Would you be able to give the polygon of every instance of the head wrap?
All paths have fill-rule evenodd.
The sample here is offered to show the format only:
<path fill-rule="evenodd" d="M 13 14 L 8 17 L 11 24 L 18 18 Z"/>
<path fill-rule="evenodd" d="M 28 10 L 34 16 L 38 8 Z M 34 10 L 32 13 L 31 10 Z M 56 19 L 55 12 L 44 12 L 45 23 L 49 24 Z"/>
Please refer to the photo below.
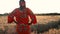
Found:
<path fill-rule="evenodd" d="M 25 0 L 21 0 L 18 2 L 22 2 L 20 1 L 25 2 Z"/>

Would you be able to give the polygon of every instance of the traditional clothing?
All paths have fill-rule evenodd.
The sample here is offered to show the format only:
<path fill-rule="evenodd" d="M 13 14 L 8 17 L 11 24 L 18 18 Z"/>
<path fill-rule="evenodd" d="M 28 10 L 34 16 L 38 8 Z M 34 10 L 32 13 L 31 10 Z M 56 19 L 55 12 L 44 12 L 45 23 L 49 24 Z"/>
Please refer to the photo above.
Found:
<path fill-rule="evenodd" d="M 17 26 L 16 30 L 18 33 L 19 34 L 30 34 L 30 30 L 29 32 L 30 28 L 28 24 L 30 23 L 28 23 L 29 21 L 29 16 L 31 19 L 31 23 L 36 24 L 37 23 L 36 18 L 36 17 L 33 13 L 29 8 L 25 8 L 22 12 L 19 8 L 15 8 L 17 9 L 13 10 L 13 12 L 8 15 L 8 23 L 12 23 L 14 20 L 15 22 L 14 17 L 16 17 L 16 25 L 17 23 L 16 27 Z"/>

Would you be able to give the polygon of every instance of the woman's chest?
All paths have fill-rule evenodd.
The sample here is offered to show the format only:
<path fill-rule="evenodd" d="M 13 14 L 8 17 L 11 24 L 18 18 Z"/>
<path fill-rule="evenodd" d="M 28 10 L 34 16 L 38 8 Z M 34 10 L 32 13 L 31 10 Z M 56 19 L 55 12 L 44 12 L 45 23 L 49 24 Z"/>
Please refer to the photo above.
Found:
<path fill-rule="evenodd" d="M 21 11 L 22 10 L 18 10 L 17 12 L 16 10 L 15 16 L 19 17 L 24 18 L 28 17 L 27 10 Z"/>

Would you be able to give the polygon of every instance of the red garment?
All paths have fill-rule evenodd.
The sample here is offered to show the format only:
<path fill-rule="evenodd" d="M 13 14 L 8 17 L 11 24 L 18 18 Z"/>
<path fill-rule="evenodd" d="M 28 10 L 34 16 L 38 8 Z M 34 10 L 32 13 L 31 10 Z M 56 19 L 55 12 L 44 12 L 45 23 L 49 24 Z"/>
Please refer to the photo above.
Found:
<path fill-rule="evenodd" d="M 30 31 L 30 29 L 29 25 L 28 25 L 27 24 L 28 24 L 29 20 L 28 15 L 30 17 L 32 21 L 31 22 L 31 23 L 36 24 L 37 23 L 36 18 L 35 16 L 29 8 L 24 9 L 24 11 L 19 10 L 19 8 L 15 8 L 17 9 L 13 10 L 13 12 L 8 15 L 8 23 L 12 23 L 14 21 L 14 17 L 16 17 L 17 25 L 17 29 L 16 29 L 18 33 L 19 34 L 30 34 L 29 29 Z M 25 31 L 23 30 L 23 32 L 20 32 L 21 28 L 24 29 L 24 28 L 28 29 Z M 26 24 L 27 25 L 27 26 L 24 26 L 20 27 L 20 24 Z"/>

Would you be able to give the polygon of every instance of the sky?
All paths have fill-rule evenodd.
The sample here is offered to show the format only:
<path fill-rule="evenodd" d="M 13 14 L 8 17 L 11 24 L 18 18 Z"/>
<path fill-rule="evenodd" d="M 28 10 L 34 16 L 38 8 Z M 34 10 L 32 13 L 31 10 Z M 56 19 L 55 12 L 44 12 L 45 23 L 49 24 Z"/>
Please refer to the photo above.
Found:
<path fill-rule="evenodd" d="M 60 13 L 60 0 L 25 0 L 26 2 L 26 7 L 30 8 L 31 9 L 33 13 L 39 14 L 46 13 Z M 0 0 L 0 14 L 9 13 L 13 11 L 14 9 L 19 7 L 19 0 Z"/>

